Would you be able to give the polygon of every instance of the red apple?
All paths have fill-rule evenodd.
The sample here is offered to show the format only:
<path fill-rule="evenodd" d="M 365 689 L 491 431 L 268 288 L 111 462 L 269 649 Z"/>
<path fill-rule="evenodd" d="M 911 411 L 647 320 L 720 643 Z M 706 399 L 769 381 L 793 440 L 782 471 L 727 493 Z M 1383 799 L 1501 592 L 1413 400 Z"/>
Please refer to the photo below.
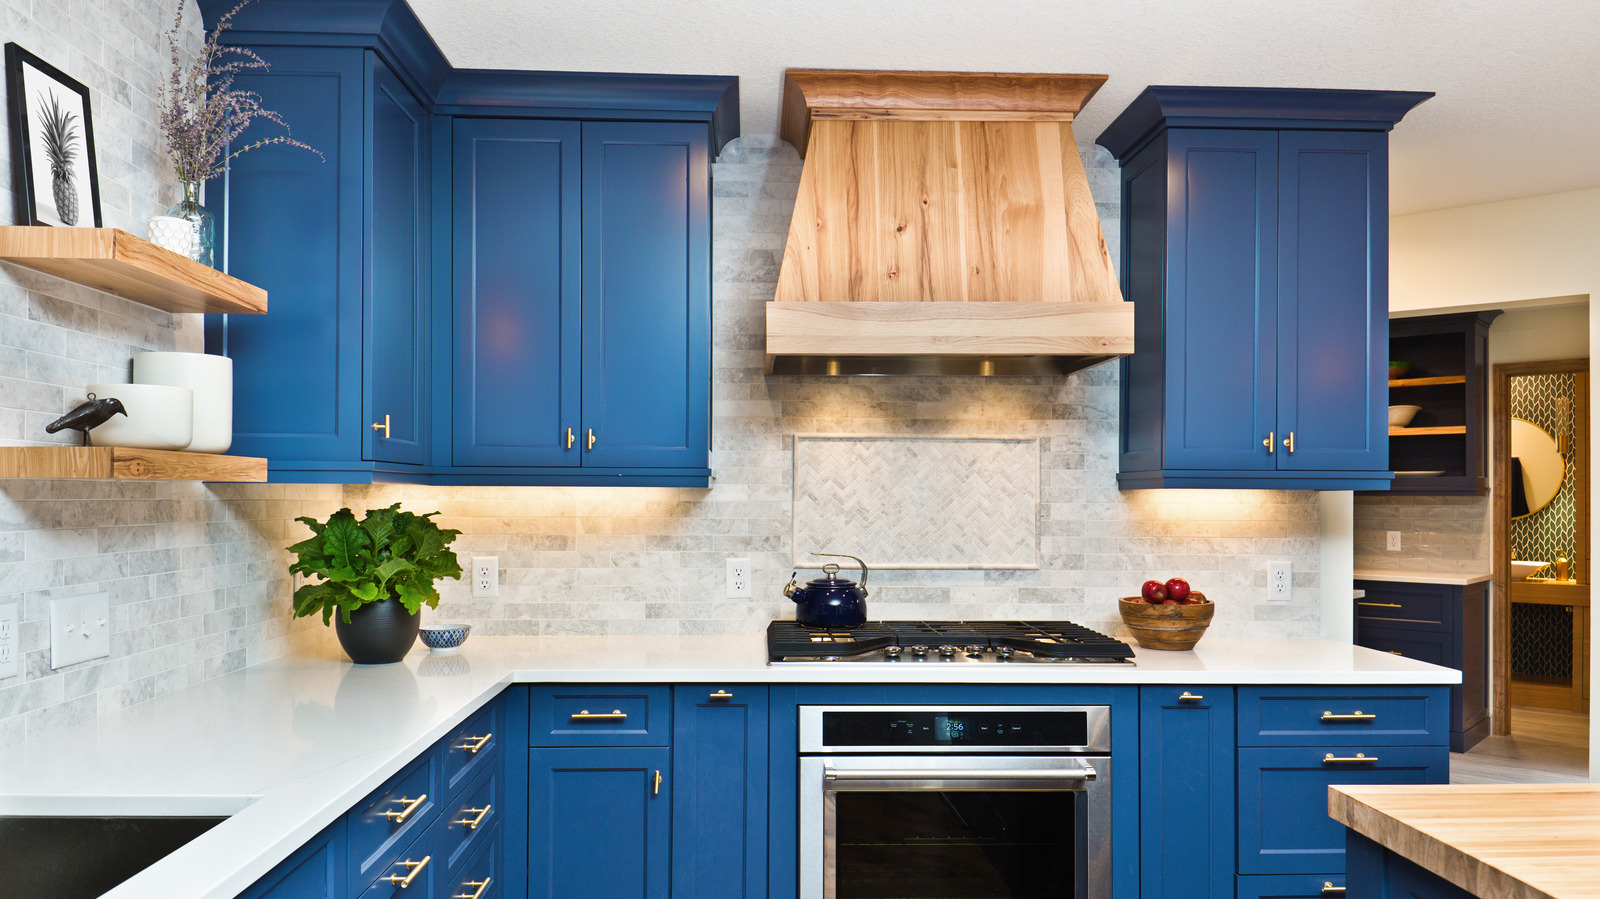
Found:
<path fill-rule="evenodd" d="M 1167 589 L 1161 581 L 1151 580 L 1142 584 L 1141 595 L 1145 602 L 1154 604 L 1164 602 L 1168 597 Z"/>
<path fill-rule="evenodd" d="M 1176 600 L 1168 599 L 1160 603 L 1162 605 L 1176 605 L 1183 604 Z"/>
<path fill-rule="evenodd" d="M 1185 579 L 1176 577 L 1166 581 L 1165 586 L 1168 597 L 1183 603 L 1191 594 L 1191 586 Z"/>
<path fill-rule="evenodd" d="M 1203 604 L 1209 601 L 1204 594 L 1198 591 L 1191 591 L 1189 595 L 1183 602 L 1183 604 Z"/>

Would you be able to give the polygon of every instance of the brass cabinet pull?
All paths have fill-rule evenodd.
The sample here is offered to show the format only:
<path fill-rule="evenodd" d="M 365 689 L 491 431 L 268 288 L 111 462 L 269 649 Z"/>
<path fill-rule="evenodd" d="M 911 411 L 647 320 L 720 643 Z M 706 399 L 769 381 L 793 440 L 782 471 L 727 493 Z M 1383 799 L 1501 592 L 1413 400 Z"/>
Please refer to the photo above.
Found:
<path fill-rule="evenodd" d="M 406 889 L 431 860 L 431 854 L 418 861 L 413 861 L 408 858 L 396 864 L 408 867 L 409 871 L 405 876 L 393 875 L 381 879 L 396 885 L 402 889 Z"/>
<path fill-rule="evenodd" d="M 1284 446 L 1291 455 L 1295 452 L 1295 435 L 1293 431 L 1291 431 L 1283 442 Z"/>
<path fill-rule="evenodd" d="M 716 701 L 725 701 L 733 699 L 733 693 L 720 689 L 709 694 L 709 699 Z"/>
<path fill-rule="evenodd" d="M 1184 691 L 1177 699 L 1181 702 L 1198 702 L 1204 699 L 1203 695 L 1192 694 L 1188 691 Z"/>
<path fill-rule="evenodd" d="M 1404 657 L 1404 655 L 1401 651 L 1389 650 L 1385 652 L 1399 656 Z"/>
<path fill-rule="evenodd" d="M 427 794 L 423 793 L 414 799 L 403 797 L 398 800 L 405 807 L 399 811 L 390 810 L 385 812 L 384 816 L 395 823 L 402 823 L 414 813 L 427 799 Z"/>
<path fill-rule="evenodd" d="M 591 450 L 595 447 L 596 439 L 593 429 L 586 429 L 586 449 Z"/>
<path fill-rule="evenodd" d="M 390 439 L 390 415 L 386 414 L 381 423 L 374 423 L 370 426 L 373 431 L 381 431 L 384 439 Z"/>
<path fill-rule="evenodd" d="M 653 785 L 653 795 L 659 796 L 660 789 L 663 779 L 660 770 L 656 770 L 654 774 Z"/>
<path fill-rule="evenodd" d="M 1275 431 L 1269 431 L 1269 433 L 1262 443 L 1268 450 L 1269 456 L 1275 453 Z"/>
<path fill-rule="evenodd" d="M 614 710 L 609 713 L 592 713 L 585 709 L 570 716 L 571 720 L 575 722 L 582 721 L 622 721 L 627 719 L 628 715 L 620 710 Z"/>
<path fill-rule="evenodd" d="M 1354 756 L 1350 757 L 1339 757 L 1335 756 L 1331 753 L 1326 753 L 1322 760 L 1322 764 L 1342 764 L 1365 763 L 1377 763 L 1378 757 L 1367 757 L 1362 753 L 1358 753 Z"/>
<path fill-rule="evenodd" d="M 475 817 L 470 817 L 457 820 L 451 823 L 463 825 L 469 830 L 473 830 L 480 826 L 492 809 L 492 804 L 487 804 L 482 808 L 465 808 L 460 812 L 464 815 L 475 815 Z"/>
<path fill-rule="evenodd" d="M 481 737 L 477 736 L 467 737 L 463 743 L 454 748 L 467 751 L 470 753 L 475 754 L 484 748 L 493 737 L 492 732 Z"/>
<path fill-rule="evenodd" d="M 1355 604 L 1362 606 L 1388 608 L 1403 608 L 1402 604 L 1392 603 L 1384 603 L 1359 601 Z"/>
<path fill-rule="evenodd" d="M 455 894 L 451 899 L 480 899 L 492 881 L 492 877 L 486 877 L 481 881 L 467 881 L 462 884 L 463 887 L 471 888 L 476 887 L 475 892 Z"/>
<path fill-rule="evenodd" d="M 575 435 L 573 429 L 567 427 L 566 431 L 565 446 L 566 449 L 571 449 L 575 441 Z"/>
<path fill-rule="evenodd" d="M 1321 895 L 1326 896 L 1342 896 L 1346 894 L 1346 887 L 1333 885 L 1330 880 L 1323 884 L 1321 891 Z"/>
<path fill-rule="evenodd" d="M 1368 721 L 1375 720 L 1377 715 L 1364 713 L 1357 709 L 1353 713 L 1345 714 L 1335 714 L 1330 711 L 1324 711 L 1319 719 L 1326 722 L 1333 721 Z"/>

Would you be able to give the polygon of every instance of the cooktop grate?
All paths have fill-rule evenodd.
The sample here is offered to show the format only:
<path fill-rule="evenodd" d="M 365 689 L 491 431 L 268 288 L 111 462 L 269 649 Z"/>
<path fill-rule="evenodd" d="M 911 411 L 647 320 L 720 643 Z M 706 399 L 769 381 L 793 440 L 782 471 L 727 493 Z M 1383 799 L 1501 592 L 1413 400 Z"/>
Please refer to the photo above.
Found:
<path fill-rule="evenodd" d="M 851 629 L 810 629 L 788 620 L 771 621 L 766 634 L 770 661 L 812 661 L 853 658 L 878 653 L 889 647 L 982 647 L 984 652 L 1012 650 L 1051 660 L 1078 659 L 1098 662 L 1131 659 L 1134 651 L 1127 644 L 1075 623 L 1062 621 L 1029 622 L 1017 621 L 900 621 L 870 622 Z"/>

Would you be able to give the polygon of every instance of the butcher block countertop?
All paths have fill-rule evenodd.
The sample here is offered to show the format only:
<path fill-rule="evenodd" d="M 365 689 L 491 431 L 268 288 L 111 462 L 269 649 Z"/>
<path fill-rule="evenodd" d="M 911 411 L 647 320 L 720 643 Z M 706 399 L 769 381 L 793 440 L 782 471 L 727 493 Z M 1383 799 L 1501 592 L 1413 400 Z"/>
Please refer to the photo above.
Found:
<path fill-rule="evenodd" d="M 1477 896 L 1501 899 L 1571 899 L 1600 896 L 1600 784 L 1387 785 L 1330 787 L 1330 816 L 1376 843 Z"/>

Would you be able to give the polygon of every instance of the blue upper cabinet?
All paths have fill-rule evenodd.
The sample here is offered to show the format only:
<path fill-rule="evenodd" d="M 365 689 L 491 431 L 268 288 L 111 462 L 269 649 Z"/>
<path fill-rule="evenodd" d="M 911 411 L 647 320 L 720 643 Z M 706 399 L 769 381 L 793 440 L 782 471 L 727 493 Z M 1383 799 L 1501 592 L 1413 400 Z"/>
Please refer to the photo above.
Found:
<path fill-rule="evenodd" d="M 239 75 L 237 87 L 255 91 L 327 159 L 281 145 L 246 153 L 207 192 L 221 220 L 226 270 L 273 292 L 272 315 L 207 318 L 207 348 L 235 359 L 235 452 L 268 457 L 271 481 L 707 486 L 710 416 L 710 158 L 737 133 L 737 80 L 731 77 L 454 70 L 403 0 L 260 0 L 239 11 L 225 39 L 258 51 L 272 68 Z M 232 0 L 199 0 L 209 28 L 234 5 Z"/>
<path fill-rule="evenodd" d="M 1303 489 L 1386 489 L 1391 477 L 1387 455 L 1387 131 L 1427 93 L 1267 89 L 1150 87 L 1098 138 L 1123 164 L 1123 290 L 1136 305 L 1135 353 L 1123 361 L 1120 486 Z"/>

